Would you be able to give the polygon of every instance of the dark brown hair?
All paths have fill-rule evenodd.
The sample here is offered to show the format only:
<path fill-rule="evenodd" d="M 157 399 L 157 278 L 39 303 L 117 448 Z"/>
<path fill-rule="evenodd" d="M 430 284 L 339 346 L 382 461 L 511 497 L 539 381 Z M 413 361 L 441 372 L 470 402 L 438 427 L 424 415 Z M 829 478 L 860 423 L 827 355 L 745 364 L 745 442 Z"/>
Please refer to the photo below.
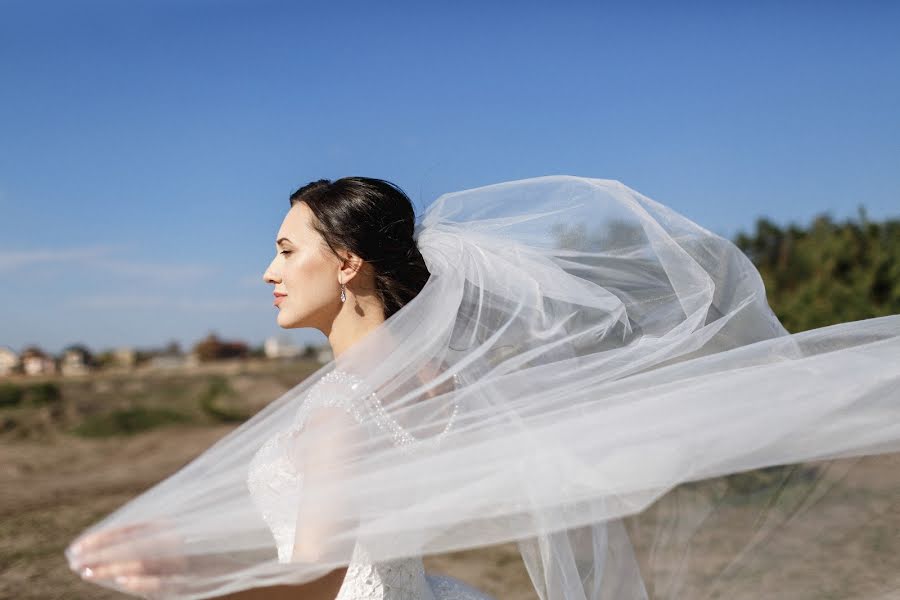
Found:
<path fill-rule="evenodd" d="M 337 248 L 346 249 L 370 264 L 374 270 L 375 291 L 383 306 L 386 320 L 418 294 L 428 280 L 430 274 L 414 237 L 415 217 L 412 203 L 404 191 L 394 184 L 381 179 L 362 177 L 345 177 L 334 181 L 322 179 L 308 183 L 290 195 L 291 207 L 300 201 L 306 203 L 315 218 L 313 226 L 337 256 Z"/>

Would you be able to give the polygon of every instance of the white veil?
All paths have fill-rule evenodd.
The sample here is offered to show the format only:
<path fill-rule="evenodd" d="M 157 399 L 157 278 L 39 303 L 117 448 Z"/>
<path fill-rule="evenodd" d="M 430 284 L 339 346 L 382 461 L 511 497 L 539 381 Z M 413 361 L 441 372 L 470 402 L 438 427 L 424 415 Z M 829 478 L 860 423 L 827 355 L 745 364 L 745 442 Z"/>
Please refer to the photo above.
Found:
<path fill-rule="evenodd" d="M 635 598 L 875 597 L 900 587 L 896 529 L 900 474 L 900 314 L 789 335 L 768 307 L 761 277 L 735 245 L 616 181 L 552 175 L 445 194 L 428 207 L 417 226 L 417 242 L 432 275 L 419 295 L 344 354 L 290 390 L 182 469 L 90 528 L 87 533 L 108 532 L 103 547 L 66 552 L 72 566 L 133 556 L 155 566 L 160 598 L 204 598 L 252 587 L 311 580 L 349 562 L 356 543 L 364 544 L 374 561 L 457 550 L 516 540 L 541 600 L 588 600 Z M 828 558 L 846 551 L 862 565 L 843 576 Z M 289 475 L 259 458 L 287 456 Z M 254 483 L 272 488 L 252 495 Z"/>

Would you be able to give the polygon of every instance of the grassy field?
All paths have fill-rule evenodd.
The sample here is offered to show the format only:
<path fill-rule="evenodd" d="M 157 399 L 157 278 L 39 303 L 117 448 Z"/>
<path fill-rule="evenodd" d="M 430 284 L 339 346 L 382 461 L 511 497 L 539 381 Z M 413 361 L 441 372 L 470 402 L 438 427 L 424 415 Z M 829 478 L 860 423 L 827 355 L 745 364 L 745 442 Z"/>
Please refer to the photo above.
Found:
<path fill-rule="evenodd" d="M 17 379 L 13 384 L 19 391 L 11 391 L 9 382 L 0 382 L 0 599 L 21 600 L 123 598 L 127 596 L 82 581 L 67 567 L 63 553 L 67 544 L 86 527 L 183 466 L 250 415 L 306 377 L 318 366 L 310 362 L 261 362 L 224 364 L 190 373 L 168 372 L 90 376 L 82 379 Z M 515 544 L 504 545 L 425 558 L 427 571 L 456 575 L 502 597 L 536 598 Z"/>
<path fill-rule="evenodd" d="M 318 365 L 298 362 L 263 362 L 220 364 L 189 373 L 167 372 L 91 376 L 81 379 L 18 380 L 0 385 L 0 599 L 32 599 L 124 598 L 119 594 L 83 582 L 68 570 L 62 550 L 78 532 L 190 461 L 250 415 L 306 377 Z M 895 454 L 787 468 L 779 468 L 680 486 L 639 514 L 624 521 L 652 598 L 900 598 L 900 461 Z M 537 599 L 514 542 L 497 546 L 424 558 L 427 570 L 457 576 L 501 598 Z"/>

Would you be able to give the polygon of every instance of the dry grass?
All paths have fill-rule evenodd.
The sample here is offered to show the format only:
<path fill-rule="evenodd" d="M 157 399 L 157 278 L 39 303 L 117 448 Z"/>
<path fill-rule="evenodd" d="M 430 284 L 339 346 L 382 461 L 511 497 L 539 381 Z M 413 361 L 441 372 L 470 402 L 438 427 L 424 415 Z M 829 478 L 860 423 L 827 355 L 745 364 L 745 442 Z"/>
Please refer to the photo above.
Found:
<path fill-rule="evenodd" d="M 235 411 L 252 413 L 305 377 L 314 365 L 283 365 L 232 368 L 229 373 L 161 374 L 139 378 L 121 376 L 58 382 L 61 390 L 59 402 L 0 407 L 0 421 L 7 424 L 0 441 L 0 597 L 20 600 L 98 598 L 124 598 L 119 594 L 81 581 L 66 566 L 63 550 L 70 540 L 86 527 L 181 467 L 236 426 L 227 419 Z M 828 463 L 815 469 L 770 473 L 756 489 L 745 480 L 722 479 L 677 488 L 637 517 L 624 521 L 652 598 L 900 598 L 900 455 L 888 455 Z M 501 599 L 537 599 L 514 542 L 497 546 L 424 558 L 427 570 L 457 576 Z M 153 423 L 145 429 L 86 437 L 75 433 L 78 427 L 110 412 L 144 407 L 169 410 L 187 416 L 180 424 Z"/>

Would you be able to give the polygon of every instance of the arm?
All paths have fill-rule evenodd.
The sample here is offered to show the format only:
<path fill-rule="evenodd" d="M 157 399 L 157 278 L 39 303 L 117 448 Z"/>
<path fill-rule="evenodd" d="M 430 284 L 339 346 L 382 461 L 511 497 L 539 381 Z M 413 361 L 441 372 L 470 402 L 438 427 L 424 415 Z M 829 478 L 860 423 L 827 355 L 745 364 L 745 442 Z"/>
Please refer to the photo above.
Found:
<path fill-rule="evenodd" d="M 183 565 L 179 563 L 165 564 L 152 560 L 144 560 L 137 556 L 129 556 L 127 547 L 122 542 L 139 530 L 150 528 L 155 525 L 145 524 L 94 533 L 81 538 L 79 554 L 73 558 L 77 567 L 89 566 L 88 575 L 82 575 L 90 581 L 114 580 L 118 577 L 127 577 L 127 581 L 122 581 L 118 584 L 133 594 L 156 594 L 172 590 L 166 588 L 167 579 L 159 576 L 169 571 L 177 573 Z M 216 597 L 233 600 L 334 600 L 343 582 L 347 567 L 340 567 L 318 578 L 302 584 L 269 586 L 247 589 Z M 112 560 L 106 559 L 100 561 L 92 557 L 92 552 L 103 552 L 108 545 L 118 550 Z"/>
<path fill-rule="evenodd" d="M 323 406 L 313 410 L 307 417 L 302 445 L 295 449 L 297 461 L 303 475 L 303 490 L 297 512 L 292 561 L 315 562 L 335 548 L 328 543 L 337 534 L 346 533 L 349 506 L 344 486 L 339 486 L 340 493 L 322 493 L 322 489 L 340 482 L 345 477 L 350 477 L 354 453 L 358 451 L 362 437 L 359 424 L 343 407 Z"/>
<path fill-rule="evenodd" d="M 294 448 L 295 458 L 303 474 L 303 487 L 305 491 L 328 482 L 342 468 L 342 462 L 348 458 L 358 436 L 353 433 L 357 428 L 356 424 L 343 409 L 332 407 L 318 407 L 306 419 L 304 429 L 307 435 L 301 437 L 306 443 Z M 303 493 L 298 508 L 292 561 L 314 561 L 324 552 L 329 536 L 341 514 L 342 503 L 339 498 L 329 498 Z M 337 595 L 346 575 L 347 567 L 341 567 L 320 578 L 303 584 L 264 587 L 245 590 L 220 597 L 229 600 L 333 600 Z"/>
<path fill-rule="evenodd" d="M 334 600 L 340 589 L 347 571 L 347 567 L 341 567 L 317 579 L 303 584 L 271 586 L 248 589 L 218 597 L 224 600 Z"/>

